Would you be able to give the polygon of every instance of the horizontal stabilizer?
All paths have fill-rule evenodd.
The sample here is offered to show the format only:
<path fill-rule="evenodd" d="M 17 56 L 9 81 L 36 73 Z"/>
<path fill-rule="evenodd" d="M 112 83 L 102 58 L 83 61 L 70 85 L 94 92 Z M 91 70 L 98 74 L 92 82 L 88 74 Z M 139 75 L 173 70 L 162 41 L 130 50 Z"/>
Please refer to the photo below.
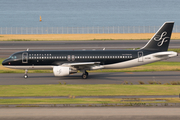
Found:
<path fill-rule="evenodd" d="M 165 52 L 159 52 L 154 54 L 153 56 L 156 57 L 165 57 L 165 56 L 169 57 L 173 57 L 178 55 L 177 52 L 169 51 Z"/>

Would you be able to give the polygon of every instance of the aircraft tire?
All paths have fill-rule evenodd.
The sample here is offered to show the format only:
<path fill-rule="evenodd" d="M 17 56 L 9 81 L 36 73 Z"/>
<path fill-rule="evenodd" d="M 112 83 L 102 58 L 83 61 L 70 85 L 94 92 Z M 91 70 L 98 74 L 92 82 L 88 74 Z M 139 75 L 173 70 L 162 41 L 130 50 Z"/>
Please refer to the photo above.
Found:
<path fill-rule="evenodd" d="M 26 80 L 28 77 L 28 75 L 25 74 L 24 77 Z"/>
<path fill-rule="evenodd" d="M 82 76 L 83 79 L 87 79 L 88 77 L 88 73 L 83 73 Z"/>

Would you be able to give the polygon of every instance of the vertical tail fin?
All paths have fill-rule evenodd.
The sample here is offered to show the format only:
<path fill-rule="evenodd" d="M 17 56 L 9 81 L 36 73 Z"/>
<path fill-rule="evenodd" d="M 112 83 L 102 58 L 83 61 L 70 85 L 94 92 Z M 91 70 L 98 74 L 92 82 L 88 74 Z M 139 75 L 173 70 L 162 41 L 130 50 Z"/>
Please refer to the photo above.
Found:
<path fill-rule="evenodd" d="M 171 35 L 173 28 L 174 22 L 165 22 L 155 34 L 143 48 L 140 49 L 144 50 L 148 50 L 161 51 L 167 51 L 168 49 L 171 36 Z"/>

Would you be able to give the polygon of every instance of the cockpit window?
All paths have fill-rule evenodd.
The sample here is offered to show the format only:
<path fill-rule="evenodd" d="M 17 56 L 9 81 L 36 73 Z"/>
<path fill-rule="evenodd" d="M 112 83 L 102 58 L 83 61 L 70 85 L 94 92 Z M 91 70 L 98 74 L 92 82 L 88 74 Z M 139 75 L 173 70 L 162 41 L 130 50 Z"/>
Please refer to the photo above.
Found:
<path fill-rule="evenodd" d="M 15 56 L 10 56 L 9 58 L 13 59 L 17 59 L 17 57 Z"/>
<path fill-rule="evenodd" d="M 13 59 L 13 56 L 8 57 L 12 59 Z"/>

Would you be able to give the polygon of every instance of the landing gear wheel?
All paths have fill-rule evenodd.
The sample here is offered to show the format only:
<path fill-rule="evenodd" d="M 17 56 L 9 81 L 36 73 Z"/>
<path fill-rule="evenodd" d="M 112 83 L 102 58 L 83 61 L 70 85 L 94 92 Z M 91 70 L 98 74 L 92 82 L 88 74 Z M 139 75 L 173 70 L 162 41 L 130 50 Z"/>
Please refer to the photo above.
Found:
<path fill-rule="evenodd" d="M 89 78 L 88 77 L 88 72 L 86 72 L 82 74 L 82 78 L 85 79 Z"/>
<path fill-rule="evenodd" d="M 82 78 L 85 79 L 87 79 L 88 75 L 87 77 L 87 74 L 82 74 Z"/>
<path fill-rule="evenodd" d="M 28 75 L 25 74 L 24 77 L 26 80 L 28 77 Z"/>

